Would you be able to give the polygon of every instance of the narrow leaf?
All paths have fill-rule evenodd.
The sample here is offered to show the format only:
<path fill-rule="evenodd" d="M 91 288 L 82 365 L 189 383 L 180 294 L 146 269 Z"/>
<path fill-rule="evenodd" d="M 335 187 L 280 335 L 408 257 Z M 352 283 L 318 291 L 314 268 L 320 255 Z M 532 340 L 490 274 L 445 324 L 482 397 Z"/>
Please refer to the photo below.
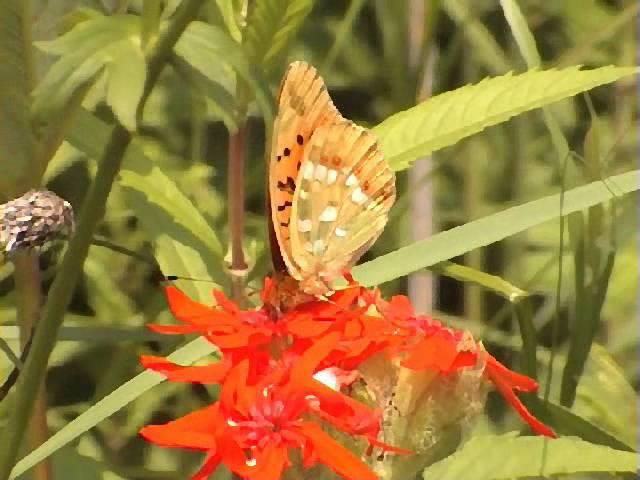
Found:
<path fill-rule="evenodd" d="M 506 280 L 498 276 L 489 274 L 470 267 L 454 263 L 455 262 L 446 261 L 430 267 L 431 271 L 460 281 L 473 283 L 492 291 L 501 295 L 511 302 L 517 302 L 529 295 L 527 292 L 515 286 Z"/>
<path fill-rule="evenodd" d="M 56 433 L 40 446 L 18 462 L 12 471 L 9 478 L 13 480 L 75 439 L 111 415 L 115 413 L 156 385 L 164 381 L 164 376 L 150 371 L 144 371 L 119 387 L 100 401 L 90 407 Z M 186 365 L 190 364 L 215 351 L 215 347 L 201 337 L 176 350 L 168 358 L 173 362 Z"/>
<path fill-rule="evenodd" d="M 542 478 L 565 474 L 600 472 L 636 472 L 638 466 L 636 453 L 621 451 L 569 437 L 550 440 L 540 437 L 518 437 L 513 434 L 496 436 L 485 436 L 472 438 L 461 450 L 426 469 L 423 475 L 423 479 L 454 480 L 469 478 L 476 480 L 508 480 L 531 477 Z"/>
<path fill-rule="evenodd" d="M 490 244 L 560 216 L 559 205 L 561 194 L 556 194 L 511 208 L 435 235 L 428 239 L 419 241 L 354 268 L 354 274 L 364 285 L 377 285 L 463 254 L 474 249 Z M 612 194 L 602 181 L 598 181 L 565 192 L 562 216 L 584 209 L 612 198 Z M 635 170 L 626 173 L 610 177 L 606 181 L 616 185 L 616 190 L 620 195 L 638 190 L 640 186 L 638 179 L 640 170 Z"/>
<path fill-rule="evenodd" d="M 423 157 L 437 150 L 453 144 L 466 137 L 479 132 L 488 127 L 503 122 L 516 115 L 540 107 L 617 80 L 625 76 L 637 73 L 638 69 L 634 67 L 618 67 L 609 66 L 591 70 L 580 70 L 579 66 L 559 70 L 553 69 L 544 71 L 534 70 L 518 75 L 509 74 L 484 80 L 479 83 L 438 95 L 414 107 L 391 116 L 377 126 L 374 130 L 393 169 L 400 170 L 408 167 L 415 159 Z"/>

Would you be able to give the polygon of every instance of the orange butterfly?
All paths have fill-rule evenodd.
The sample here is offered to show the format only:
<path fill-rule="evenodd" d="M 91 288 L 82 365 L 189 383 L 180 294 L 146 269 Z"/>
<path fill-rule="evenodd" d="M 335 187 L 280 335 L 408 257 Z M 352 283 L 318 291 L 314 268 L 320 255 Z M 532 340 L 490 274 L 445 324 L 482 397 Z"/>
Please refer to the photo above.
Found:
<path fill-rule="evenodd" d="M 395 199 L 395 175 L 386 162 L 374 136 L 371 132 L 342 117 L 329 97 L 326 86 L 315 68 L 303 62 L 294 62 L 288 67 L 282 82 L 278 99 L 278 113 L 274 123 L 269 167 L 270 225 L 271 248 L 276 270 L 293 278 L 298 289 L 304 294 L 321 298 L 331 292 L 331 282 L 356 263 L 381 233 L 388 219 L 388 212 Z"/>

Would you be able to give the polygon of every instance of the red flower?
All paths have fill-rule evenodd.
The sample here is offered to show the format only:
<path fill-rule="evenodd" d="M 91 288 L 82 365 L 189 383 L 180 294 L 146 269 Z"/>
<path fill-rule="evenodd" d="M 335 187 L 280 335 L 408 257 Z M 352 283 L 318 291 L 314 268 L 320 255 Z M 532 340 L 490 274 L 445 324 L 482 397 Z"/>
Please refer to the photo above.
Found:
<path fill-rule="evenodd" d="M 392 453 L 407 454 L 412 452 L 381 442 L 382 412 L 388 405 L 369 406 L 343 394 L 341 387 L 359 378 L 358 367 L 375 354 L 384 353 L 380 357 L 406 369 L 431 373 L 424 377 L 445 379 L 439 385 L 447 385 L 447 379 L 474 378 L 476 392 L 488 379 L 536 433 L 553 437 L 555 432 L 534 417 L 516 396 L 515 391 L 536 392 L 537 382 L 504 367 L 466 332 L 450 329 L 430 317 L 417 315 L 406 296 L 395 296 L 387 303 L 377 290 L 367 290 L 346 275 L 349 285 L 325 300 L 296 294 L 290 279 L 287 285 L 287 299 L 278 299 L 278 287 L 267 279 L 262 295 L 264 304 L 258 309 L 242 310 L 218 291 L 213 291 L 217 306 L 211 307 L 194 302 L 174 287 L 167 287 L 166 293 L 171 311 L 183 326 L 153 326 L 153 330 L 168 334 L 200 333 L 220 349 L 222 360 L 211 365 L 179 366 L 162 357 L 142 356 L 142 364 L 174 381 L 221 385 L 220 399 L 211 406 L 164 425 L 149 425 L 140 432 L 147 439 L 162 446 L 206 451 L 206 460 L 194 479 L 206 479 L 221 463 L 242 478 L 250 480 L 278 480 L 291 463 L 289 450 L 300 450 L 304 467 L 323 463 L 347 480 L 373 480 L 377 478 L 364 462 L 325 432 L 321 426 L 327 424 L 344 433 L 365 439 L 369 444 L 368 454 L 375 446 Z M 332 372 L 337 376 L 332 388 L 318 381 L 318 372 Z M 454 393 L 438 393 L 440 403 Z M 421 387 L 428 396 L 429 383 Z M 465 409 L 465 400 L 459 400 L 460 408 Z"/>
<path fill-rule="evenodd" d="M 223 386 L 220 399 L 212 406 L 195 412 L 168 424 L 143 428 L 141 433 L 146 439 L 162 446 L 193 449 L 206 452 L 208 458 L 193 479 L 205 479 L 222 463 L 238 475 L 249 480 L 278 480 L 290 464 L 289 449 L 301 449 L 304 467 L 309 467 L 319 462 L 325 464 L 344 478 L 354 480 L 377 480 L 376 476 L 360 459 L 322 430 L 318 424 L 308 419 L 309 415 L 318 414 L 321 400 L 298 388 L 299 384 L 290 382 L 278 385 L 247 385 L 247 377 L 249 368 L 248 361 L 244 360 L 230 371 Z M 332 404 L 331 414 L 351 417 L 354 412 L 352 399 L 331 390 Z M 313 369 L 314 354 L 300 362 L 302 366 L 293 376 L 300 376 L 300 370 Z M 330 414 L 323 411 L 323 418 L 330 418 Z M 327 349 L 323 346 L 315 354 Z M 342 407 L 337 397 L 342 397 Z"/>

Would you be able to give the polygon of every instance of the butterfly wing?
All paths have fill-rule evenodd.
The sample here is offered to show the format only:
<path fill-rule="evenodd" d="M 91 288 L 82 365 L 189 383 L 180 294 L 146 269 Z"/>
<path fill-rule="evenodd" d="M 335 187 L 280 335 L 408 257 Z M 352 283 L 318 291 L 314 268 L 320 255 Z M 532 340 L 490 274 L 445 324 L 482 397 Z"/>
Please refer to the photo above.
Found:
<path fill-rule="evenodd" d="M 289 273 L 301 283 L 301 287 L 307 294 L 322 295 L 330 291 L 330 282 L 352 266 L 379 236 L 387 222 L 389 210 L 395 199 L 395 175 L 384 159 L 374 136 L 367 130 L 345 119 L 340 119 L 335 123 L 319 126 L 313 133 L 302 153 L 302 161 L 292 202 L 290 220 L 290 258 Z"/>
<path fill-rule="evenodd" d="M 269 164 L 269 201 L 271 226 L 270 230 L 272 255 L 277 269 L 278 263 L 276 254 L 278 251 L 286 267 L 290 272 L 294 266 L 292 256 L 289 229 L 291 210 L 298 174 L 306 146 L 313 133 L 319 126 L 337 122 L 342 118 L 330 99 L 325 85 L 315 68 L 303 62 L 294 62 L 288 68 L 281 85 L 278 100 L 278 113 L 274 123 Z"/>

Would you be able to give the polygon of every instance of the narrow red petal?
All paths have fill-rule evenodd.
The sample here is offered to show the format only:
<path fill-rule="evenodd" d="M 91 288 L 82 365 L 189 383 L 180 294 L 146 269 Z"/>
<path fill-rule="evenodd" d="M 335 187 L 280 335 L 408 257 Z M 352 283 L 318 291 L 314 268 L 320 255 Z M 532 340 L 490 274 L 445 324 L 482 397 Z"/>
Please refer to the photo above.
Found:
<path fill-rule="evenodd" d="M 202 328 L 194 325 L 166 325 L 152 324 L 148 324 L 147 327 L 148 329 L 158 333 L 165 334 L 187 334 L 197 332 Z"/>
<path fill-rule="evenodd" d="M 165 287 L 165 293 L 169 307 L 174 316 L 180 320 L 185 321 L 189 321 L 189 323 L 195 323 L 190 320 L 206 318 L 215 312 L 212 308 L 194 301 L 176 287 L 172 286 Z"/>
<path fill-rule="evenodd" d="M 489 354 L 487 354 L 487 368 L 490 372 L 492 376 L 499 377 L 513 389 L 516 389 L 525 392 L 536 392 L 538 389 L 538 383 L 533 379 L 527 376 L 520 374 L 509 369 L 502 364 Z"/>
<path fill-rule="evenodd" d="M 288 450 L 285 445 L 280 444 L 276 445 L 272 444 L 268 444 L 264 449 L 256 455 L 256 465 L 255 470 L 247 475 L 247 478 L 251 480 L 281 480 L 283 472 L 290 463 L 288 456 Z"/>
<path fill-rule="evenodd" d="M 193 475 L 191 480 L 207 480 L 210 476 L 217 468 L 220 462 L 220 456 L 217 454 L 211 454 L 213 455 L 208 455 L 206 460 L 200 469 Z"/>
<path fill-rule="evenodd" d="M 350 451 L 339 443 L 326 433 L 316 424 L 307 422 L 300 428 L 303 435 L 308 439 L 313 451 L 313 458 L 325 464 L 343 478 L 349 480 L 378 480 L 378 476 L 364 463 Z"/>
<path fill-rule="evenodd" d="M 142 365 L 146 368 L 163 374 L 169 381 L 205 384 L 216 384 L 221 382 L 227 374 L 230 367 L 230 363 L 222 361 L 202 366 L 183 366 L 172 363 L 163 357 L 149 356 L 141 356 L 140 360 Z"/>
<path fill-rule="evenodd" d="M 486 371 L 490 379 L 507 402 L 512 406 L 525 422 L 527 422 L 535 433 L 541 435 L 553 438 L 557 437 L 554 431 L 535 417 L 529 411 L 519 398 L 518 398 L 512 389 L 519 389 L 525 391 L 533 391 L 537 390 L 538 385 L 533 379 L 509 370 L 490 355 L 488 355 L 487 366 Z"/>
<path fill-rule="evenodd" d="M 175 448 L 180 448 L 209 451 L 210 450 L 215 450 L 216 445 L 214 433 L 208 433 L 196 432 L 174 428 L 173 424 L 169 423 L 164 425 L 151 425 L 144 427 L 140 430 L 140 434 L 148 441 L 164 447 Z"/>

